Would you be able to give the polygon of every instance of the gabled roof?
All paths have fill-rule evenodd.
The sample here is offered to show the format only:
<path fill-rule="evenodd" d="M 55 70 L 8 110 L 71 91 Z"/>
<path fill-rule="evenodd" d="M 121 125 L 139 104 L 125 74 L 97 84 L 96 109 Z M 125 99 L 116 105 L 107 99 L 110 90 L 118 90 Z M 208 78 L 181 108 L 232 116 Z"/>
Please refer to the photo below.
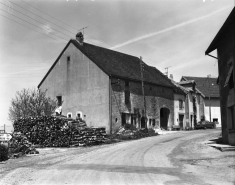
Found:
<path fill-rule="evenodd" d="M 108 75 L 110 76 L 132 80 L 140 81 L 141 79 L 140 63 L 140 59 L 137 57 L 122 53 L 108 49 L 93 45 L 92 44 L 84 43 L 81 45 L 75 40 L 71 39 L 57 59 L 47 73 L 38 86 L 38 89 L 49 74 L 63 53 L 71 43 L 87 57 L 97 65 L 101 69 Z M 174 86 L 169 79 L 158 70 L 154 67 L 149 66 L 143 62 L 144 70 L 143 74 L 145 82 L 152 83 L 158 85 L 174 88 Z"/>
<path fill-rule="evenodd" d="M 176 89 L 173 91 L 177 94 L 182 94 L 186 95 L 189 91 L 188 89 L 182 86 L 177 82 L 176 82 L 173 80 L 170 81 L 176 86 Z"/>
<path fill-rule="evenodd" d="M 189 81 L 186 80 L 184 81 L 182 81 L 178 82 L 179 86 L 180 86 L 185 89 L 187 90 L 187 94 L 189 92 L 193 92 L 193 88 L 191 87 L 185 87 L 182 85 L 191 84 L 195 84 L 197 83 L 193 80 L 187 80 Z M 195 87 L 196 93 L 201 94 L 201 96 L 205 98 L 205 96 L 200 90 Z"/>
<path fill-rule="evenodd" d="M 208 48 L 205 52 L 206 55 L 213 51 L 213 50 L 217 49 L 218 43 L 222 36 L 223 35 L 227 33 L 229 31 L 227 30 L 233 29 L 235 33 L 235 7 L 234 7 L 230 14 L 219 31 L 213 40 Z"/>
<path fill-rule="evenodd" d="M 219 90 L 219 86 L 217 84 L 217 78 L 198 77 L 184 76 L 182 76 L 181 82 L 183 81 L 194 80 L 196 83 L 196 87 L 199 91 L 205 95 L 205 97 L 210 97 L 208 96 L 216 98 L 220 97 Z"/>

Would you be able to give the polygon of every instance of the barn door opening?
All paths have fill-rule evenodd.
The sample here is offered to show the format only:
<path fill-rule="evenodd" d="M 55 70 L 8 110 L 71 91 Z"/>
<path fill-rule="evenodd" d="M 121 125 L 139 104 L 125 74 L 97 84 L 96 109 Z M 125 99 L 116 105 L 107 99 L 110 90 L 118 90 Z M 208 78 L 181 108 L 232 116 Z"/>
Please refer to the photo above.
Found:
<path fill-rule="evenodd" d="M 184 115 L 180 114 L 179 115 L 179 125 L 181 129 L 183 129 L 183 125 Z"/>
<path fill-rule="evenodd" d="M 161 108 L 160 111 L 160 127 L 166 130 L 167 130 L 169 117 L 170 111 L 168 108 Z"/>

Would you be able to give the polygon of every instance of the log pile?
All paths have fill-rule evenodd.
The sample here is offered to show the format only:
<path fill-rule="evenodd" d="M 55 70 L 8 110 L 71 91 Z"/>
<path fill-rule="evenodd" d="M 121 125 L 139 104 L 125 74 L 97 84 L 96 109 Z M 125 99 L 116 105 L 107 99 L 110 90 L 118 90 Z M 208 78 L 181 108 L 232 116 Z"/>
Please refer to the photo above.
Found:
<path fill-rule="evenodd" d="M 28 140 L 38 147 L 59 147 L 80 146 L 84 146 L 95 145 L 100 144 L 105 142 L 106 138 L 106 132 L 105 128 L 90 128 L 86 126 L 85 122 L 81 120 L 77 120 L 69 119 L 63 117 L 45 116 L 39 116 L 41 117 L 27 118 L 23 118 L 15 121 L 13 125 L 16 132 L 20 132 L 26 136 Z"/>
<path fill-rule="evenodd" d="M 138 139 L 140 138 L 153 136 L 157 135 L 153 129 L 149 129 L 145 128 L 141 129 L 138 129 L 132 125 L 128 124 L 123 125 L 125 126 L 120 127 L 117 133 L 116 132 L 116 137 L 123 140 L 128 139 Z"/>

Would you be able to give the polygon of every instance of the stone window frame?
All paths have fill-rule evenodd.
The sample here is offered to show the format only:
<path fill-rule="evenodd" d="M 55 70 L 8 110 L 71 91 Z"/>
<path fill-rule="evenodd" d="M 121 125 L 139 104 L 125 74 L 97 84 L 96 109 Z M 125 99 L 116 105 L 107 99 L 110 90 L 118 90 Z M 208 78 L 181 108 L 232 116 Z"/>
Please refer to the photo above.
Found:
<path fill-rule="evenodd" d="M 67 118 L 73 118 L 72 117 L 72 112 L 68 112 L 67 114 Z M 70 114 L 70 117 L 69 116 Z"/>

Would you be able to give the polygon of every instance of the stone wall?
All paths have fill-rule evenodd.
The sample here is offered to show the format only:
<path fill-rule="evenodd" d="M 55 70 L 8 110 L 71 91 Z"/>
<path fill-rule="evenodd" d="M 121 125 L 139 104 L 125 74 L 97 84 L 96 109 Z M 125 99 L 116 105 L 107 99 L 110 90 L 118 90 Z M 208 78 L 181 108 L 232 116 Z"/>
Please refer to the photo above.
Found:
<path fill-rule="evenodd" d="M 112 78 L 111 82 L 112 86 L 111 90 L 112 118 L 112 127 L 115 132 L 122 124 L 122 113 L 131 114 L 129 121 L 136 125 L 140 129 L 141 119 L 144 115 L 144 98 L 142 94 L 142 87 L 140 82 L 129 81 L 130 103 L 126 104 L 125 101 L 125 80 L 118 79 Z M 166 87 L 150 84 L 144 83 L 144 87 L 146 102 L 147 128 L 152 127 L 154 122 L 155 126 L 160 125 L 160 108 L 168 108 L 170 112 L 168 122 L 168 127 L 172 127 L 174 120 L 174 100 L 173 89 Z"/>

